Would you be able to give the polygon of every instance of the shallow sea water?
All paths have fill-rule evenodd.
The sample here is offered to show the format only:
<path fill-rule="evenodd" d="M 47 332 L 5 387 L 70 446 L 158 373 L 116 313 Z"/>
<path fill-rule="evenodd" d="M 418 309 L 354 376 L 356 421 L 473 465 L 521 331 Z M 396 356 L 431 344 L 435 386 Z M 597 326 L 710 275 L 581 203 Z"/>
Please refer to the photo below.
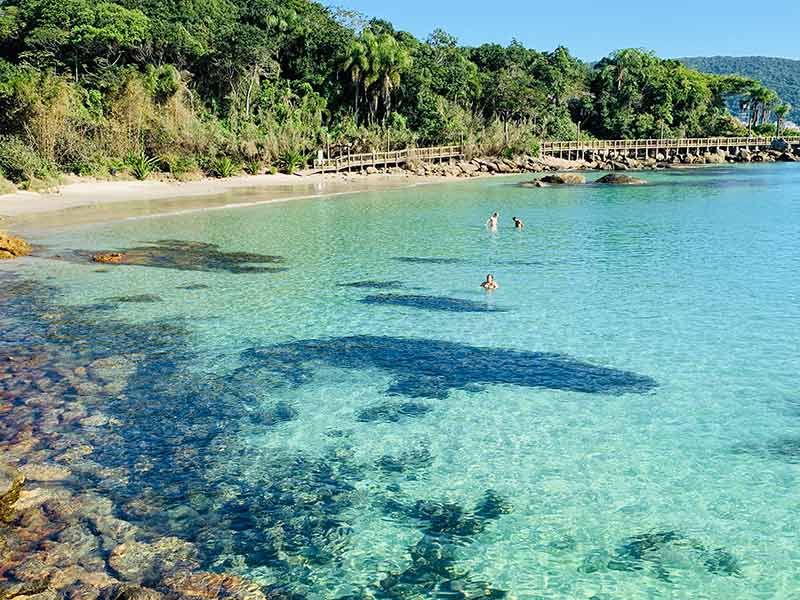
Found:
<path fill-rule="evenodd" d="M 41 256 L 18 263 L 17 274 L 48 285 L 49 301 L 76 308 L 84 336 L 108 336 L 115 353 L 144 353 L 123 395 L 97 408 L 123 422 L 121 433 L 94 447 L 98 462 L 132 469 L 126 484 L 97 486 L 121 503 L 143 493 L 159 499 L 159 512 L 139 517 L 141 525 L 197 543 L 205 570 L 233 572 L 298 598 L 549 598 L 791 598 L 800 595 L 800 486 L 800 169 L 792 165 L 646 173 L 649 186 L 522 189 L 509 177 L 115 222 L 40 234 Z M 97 266 L 83 252 L 152 247 L 170 259 L 133 266 Z M 122 334 L 113 326 L 95 330 L 102 322 L 126 324 L 134 331 L 173 325 L 180 333 Z M 24 339 L 32 317 L 22 312 L 0 323 Z M 490 271 L 502 287 L 490 295 L 477 287 Z M 501 212 L 501 229 L 493 234 L 482 225 L 494 209 Z M 258 264 L 228 255 L 236 251 L 274 257 Z M 511 216 L 525 220 L 524 231 L 513 230 Z"/>

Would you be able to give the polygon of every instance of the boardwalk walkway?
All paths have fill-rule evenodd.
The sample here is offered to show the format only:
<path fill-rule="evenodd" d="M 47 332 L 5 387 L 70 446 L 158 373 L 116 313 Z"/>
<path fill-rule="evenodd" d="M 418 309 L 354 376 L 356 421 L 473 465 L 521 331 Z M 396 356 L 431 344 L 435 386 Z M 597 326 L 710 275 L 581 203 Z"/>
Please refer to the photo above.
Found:
<path fill-rule="evenodd" d="M 617 140 L 544 141 L 540 146 L 540 155 L 576 160 L 583 159 L 587 153 L 603 154 L 614 153 L 635 156 L 643 154 L 645 158 L 670 151 L 675 151 L 687 154 L 723 150 L 730 152 L 742 149 L 757 150 L 768 148 L 778 138 L 768 137 L 714 137 L 710 138 L 639 139 Z M 800 145 L 800 138 L 779 138 L 794 146 Z"/>
<path fill-rule="evenodd" d="M 322 173 L 346 171 L 371 167 L 378 168 L 386 168 L 400 165 L 415 161 L 426 162 L 434 162 L 453 159 L 459 159 L 464 157 L 464 152 L 462 146 L 440 146 L 442 147 L 419 148 L 412 148 L 392 151 L 354 154 L 330 159 L 315 160 L 313 167 L 303 172 L 303 175 Z"/>

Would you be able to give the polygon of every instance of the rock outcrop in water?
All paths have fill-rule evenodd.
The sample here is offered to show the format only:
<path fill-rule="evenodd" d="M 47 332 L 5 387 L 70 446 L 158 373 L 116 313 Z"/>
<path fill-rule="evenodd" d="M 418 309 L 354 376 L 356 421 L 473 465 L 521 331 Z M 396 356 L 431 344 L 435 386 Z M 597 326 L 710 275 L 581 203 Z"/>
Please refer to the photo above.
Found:
<path fill-rule="evenodd" d="M 398 294 L 387 293 L 367 296 L 359 302 L 374 305 L 388 305 L 419 309 L 420 310 L 466 313 L 484 313 L 507 312 L 507 309 L 495 307 L 484 302 L 478 302 L 471 300 L 438 296 Z"/>
<path fill-rule="evenodd" d="M 0 232 L 0 259 L 13 259 L 19 257 L 26 256 L 30 254 L 32 250 L 30 245 L 25 240 L 11 236 L 7 234 Z"/>
<path fill-rule="evenodd" d="M 646 185 L 648 181 L 630 176 L 613 173 L 604 176 L 595 181 L 596 184 L 611 185 Z"/>
<path fill-rule="evenodd" d="M 271 273 L 285 271 L 285 267 L 273 266 L 256 266 L 268 264 L 272 265 L 284 262 L 284 257 L 245 252 L 223 252 L 216 244 L 183 240 L 160 240 L 146 245 L 130 248 L 120 252 L 110 252 L 95 254 L 83 251 L 76 252 L 77 257 L 90 257 L 92 261 L 107 264 L 128 265 L 191 271 L 224 272 L 237 274 L 246 273 Z"/>
<path fill-rule="evenodd" d="M 523 187 L 538 187 L 561 186 L 569 186 L 582 185 L 586 183 L 586 179 L 584 176 L 574 173 L 560 173 L 541 177 L 530 182 L 525 182 L 519 185 Z"/>
<path fill-rule="evenodd" d="M 19 499 L 25 479 L 24 475 L 17 470 L 0 464 L 0 522 L 5 523 L 10 523 L 14 517 L 14 505 Z"/>

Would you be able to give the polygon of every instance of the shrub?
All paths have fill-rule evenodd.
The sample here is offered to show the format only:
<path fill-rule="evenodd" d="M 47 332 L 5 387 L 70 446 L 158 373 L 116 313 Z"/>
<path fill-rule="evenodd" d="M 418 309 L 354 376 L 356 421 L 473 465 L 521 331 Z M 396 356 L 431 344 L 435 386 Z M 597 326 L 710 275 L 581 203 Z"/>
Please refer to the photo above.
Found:
<path fill-rule="evenodd" d="M 261 161 L 257 160 L 249 160 L 245 166 L 245 170 L 248 174 L 252 175 L 256 175 L 262 173 L 262 166 Z"/>
<path fill-rule="evenodd" d="M 176 177 L 176 178 L 180 179 L 191 173 L 198 171 L 199 167 L 195 158 L 191 156 L 182 156 L 171 154 L 162 158 L 162 168 Z"/>
<path fill-rule="evenodd" d="M 10 194 L 14 193 L 18 190 L 15 185 L 0 175 L 0 195 L 5 194 Z"/>
<path fill-rule="evenodd" d="M 229 157 L 221 157 L 212 163 L 210 171 L 213 176 L 220 178 L 228 178 L 234 175 L 238 168 L 238 167 Z"/>
<path fill-rule="evenodd" d="M 307 160 L 306 156 L 300 152 L 295 150 L 285 150 L 279 157 L 279 163 L 283 171 L 288 174 L 293 174 L 299 168 L 305 165 Z"/>
<path fill-rule="evenodd" d="M 19 184 L 36 178 L 45 180 L 55 177 L 56 169 L 54 165 L 37 154 L 33 149 L 18 138 L 11 136 L 2 136 L 0 140 L 0 173 L 12 182 Z"/>
<path fill-rule="evenodd" d="M 273 175 L 277 174 L 278 173 L 278 169 L 275 165 L 269 167 L 268 172 Z"/>
<path fill-rule="evenodd" d="M 147 179 L 156 169 L 160 161 L 155 157 L 148 157 L 143 151 L 141 154 L 132 156 L 128 159 L 128 163 L 132 176 L 138 180 L 142 181 Z"/>

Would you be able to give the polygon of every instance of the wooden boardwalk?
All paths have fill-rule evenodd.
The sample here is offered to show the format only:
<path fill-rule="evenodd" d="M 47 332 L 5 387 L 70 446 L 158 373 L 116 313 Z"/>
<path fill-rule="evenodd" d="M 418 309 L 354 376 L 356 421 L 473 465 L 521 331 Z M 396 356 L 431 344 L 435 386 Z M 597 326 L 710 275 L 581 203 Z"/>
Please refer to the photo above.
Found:
<path fill-rule="evenodd" d="M 619 153 L 631 155 L 642 153 L 647 157 L 661 152 L 676 151 L 688 154 L 708 151 L 725 150 L 729 152 L 741 149 L 751 150 L 768 148 L 776 138 L 770 137 L 714 137 L 708 138 L 633 139 L 621 140 L 544 141 L 540 145 L 540 155 L 577 160 L 584 158 L 585 154 L 590 152 L 598 154 Z M 800 145 L 800 138 L 781 138 L 793 146 Z"/>
<path fill-rule="evenodd" d="M 453 159 L 460 159 L 464 157 L 464 150 L 462 146 L 440 146 L 442 147 L 418 148 L 413 148 L 384 152 L 362 153 L 343 156 L 332 158 L 318 159 L 314 161 L 313 167 L 302 172 L 301 175 L 346 171 L 371 167 L 378 168 L 386 168 L 400 165 L 415 161 L 426 162 L 434 162 Z"/>

